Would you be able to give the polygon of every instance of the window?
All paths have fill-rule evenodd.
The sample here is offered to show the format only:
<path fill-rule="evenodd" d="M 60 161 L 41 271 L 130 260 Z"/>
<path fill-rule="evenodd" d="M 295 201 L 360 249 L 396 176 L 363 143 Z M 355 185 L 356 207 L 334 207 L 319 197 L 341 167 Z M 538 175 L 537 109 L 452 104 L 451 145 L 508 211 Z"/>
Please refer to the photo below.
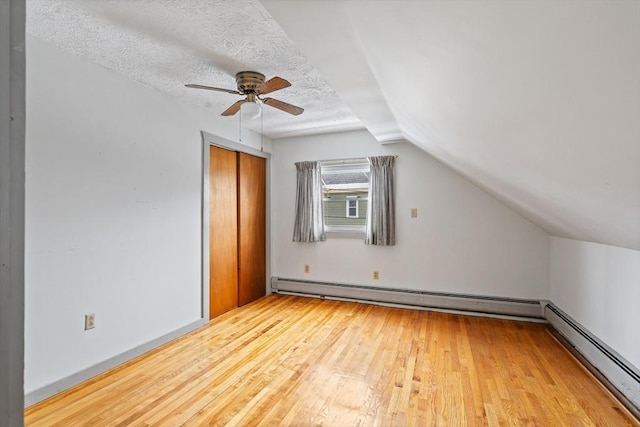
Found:
<path fill-rule="evenodd" d="M 325 232 L 354 232 L 363 233 L 365 229 L 369 186 L 369 164 L 366 158 L 351 160 L 340 160 L 321 163 L 324 220 Z"/>
<path fill-rule="evenodd" d="M 347 196 L 346 201 L 346 217 L 349 218 L 358 218 L 358 206 L 359 206 L 357 198 L 354 198 L 354 196 Z"/>

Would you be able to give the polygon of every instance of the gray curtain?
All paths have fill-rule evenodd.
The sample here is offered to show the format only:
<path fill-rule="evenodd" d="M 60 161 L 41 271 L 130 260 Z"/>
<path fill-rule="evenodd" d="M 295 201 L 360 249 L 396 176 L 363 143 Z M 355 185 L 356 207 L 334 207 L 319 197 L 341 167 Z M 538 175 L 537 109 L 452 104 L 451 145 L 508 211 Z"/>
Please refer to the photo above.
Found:
<path fill-rule="evenodd" d="M 293 238 L 293 242 L 316 242 L 325 240 L 323 217 L 321 171 L 320 162 L 296 162 L 297 176 L 296 213 L 295 219 Z"/>
<path fill-rule="evenodd" d="M 368 157 L 371 172 L 369 188 L 365 244 L 384 246 L 395 246 L 395 201 L 394 166 L 395 156 Z"/>

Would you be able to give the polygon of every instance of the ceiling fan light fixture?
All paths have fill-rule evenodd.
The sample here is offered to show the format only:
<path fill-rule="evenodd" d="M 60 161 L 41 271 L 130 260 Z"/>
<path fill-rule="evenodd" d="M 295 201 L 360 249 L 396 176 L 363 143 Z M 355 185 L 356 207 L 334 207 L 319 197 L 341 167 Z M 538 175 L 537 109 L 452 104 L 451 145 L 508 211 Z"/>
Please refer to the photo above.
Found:
<path fill-rule="evenodd" d="M 254 101 L 244 102 L 241 106 L 241 110 L 240 112 L 242 116 L 243 120 L 254 120 L 260 117 L 262 113 L 262 107 L 258 101 Z"/>
<path fill-rule="evenodd" d="M 223 92 L 245 96 L 246 98 L 233 104 L 220 115 L 225 116 L 234 116 L 240 109 L 242 117 L 246 114 L 247 119 L 255 119 L 261 116 L 262 108 L 262 104 L 267 105 L 296 116 L 303 113 L 304 109 L 277 99 L 268 97 L 264 98 L 259 98 L 259 96 L 271 93 L 292 86 L 288 81 L 280 77 L 276 76 L 266 81 L 263 74 L 253 71 L 240 71 L 236 76 L 237 90 L 228 89 L 197 84 L 186 84 L 185 86 L 191 88 Z"/>

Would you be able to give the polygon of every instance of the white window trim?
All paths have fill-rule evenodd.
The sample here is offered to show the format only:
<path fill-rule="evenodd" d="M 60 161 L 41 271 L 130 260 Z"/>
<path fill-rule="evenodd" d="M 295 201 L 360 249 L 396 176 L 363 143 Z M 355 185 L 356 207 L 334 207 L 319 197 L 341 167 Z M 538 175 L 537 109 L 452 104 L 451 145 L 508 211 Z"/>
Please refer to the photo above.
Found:
<path fill-rule="evenodd" d="M 345 206 L 346 204 L 346 218 L 358 218 L 359 216 L 359 207 L 358 198 L 354 197 L 348 197 L 347 196 Z M 355 215 L 350 215 L 351 206 L 350 208 L 350 206 L 351 202 L 355 202 Z"/>

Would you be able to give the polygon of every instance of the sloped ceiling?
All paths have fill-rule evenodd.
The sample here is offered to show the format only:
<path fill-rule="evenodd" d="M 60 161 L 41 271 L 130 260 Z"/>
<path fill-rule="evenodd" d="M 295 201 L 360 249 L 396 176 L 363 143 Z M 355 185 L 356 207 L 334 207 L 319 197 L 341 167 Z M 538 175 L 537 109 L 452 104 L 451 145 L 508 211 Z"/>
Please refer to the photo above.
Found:
<path fill-rule="evenodd" d="M 284 0 L 266 0 L 262 3 L 295 43 L 380 142 L 401 137 L 412 142 L 481 186 L 554 235 L 640 250 L 640 1 L 362 1 L 292 2 Z"/>
<path fill-rule="evenodd" d="M 189 0 L 180 2 L 169 0 L 28 0 L 27 29 L 31 34 L 170 95 L 218 114 L 236 100 L 233 95 L 185 89 L 184 82 L 234 88 L 233 74 L 247 68 L 287 78 L 294 85 L 272 95 L 307 109 L 298 117 L 265 108 L 264 133 L 272 138 L 366 127 L 380 142 L 407 140 L 430 153 L 554 235 L 640 250 L 640 2 L 635 0 L 545 1 L 390 1 Z"/>

